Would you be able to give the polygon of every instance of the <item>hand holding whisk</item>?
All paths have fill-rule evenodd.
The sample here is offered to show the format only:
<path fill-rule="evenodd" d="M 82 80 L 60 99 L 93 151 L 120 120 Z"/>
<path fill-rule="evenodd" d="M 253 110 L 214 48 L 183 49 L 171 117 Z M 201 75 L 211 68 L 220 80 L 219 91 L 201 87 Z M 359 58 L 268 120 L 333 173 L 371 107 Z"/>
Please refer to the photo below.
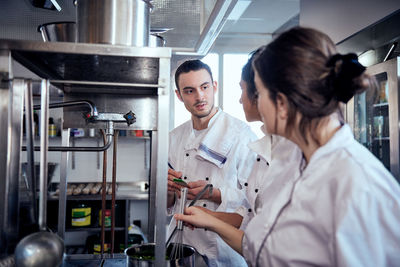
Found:
<path fill-rule="evenodd" d="M 167 245 L 170 243 L 172 238 L 174 238 L 174 242 L 172 242 L 172 248 L 170 249 L 169 258 L 171 260 L 176 260 L 181 258 L 184 256 L 182 243 L 183 241 L 183 223 L 182 221 L 178 221 L 177 227 L 175 228 L 168 241 L 167 240 Z M 178 213 L 183 214 L 184 214 L 186 199 L 188 189 L 184 187 L 185 188 L 181 188 L 181 194 Z"/>

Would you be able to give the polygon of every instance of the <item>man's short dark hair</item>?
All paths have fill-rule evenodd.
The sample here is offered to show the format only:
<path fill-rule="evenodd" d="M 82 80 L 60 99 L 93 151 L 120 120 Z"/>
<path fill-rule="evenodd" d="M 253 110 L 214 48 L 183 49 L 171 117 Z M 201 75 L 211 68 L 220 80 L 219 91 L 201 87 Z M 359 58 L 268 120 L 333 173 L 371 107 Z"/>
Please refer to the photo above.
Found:
<path fill-rule="evenodd" d="M 175 73 L 175 81 L 176 87 L 178 90 L 179 92 L 179 84 L 178 86 L 179 76 L 183 73 L 187 73 L 191 71 L 197 71 L 203 69 L 204 69 L 209 73 L 211 77 L 211 81 L 213 81 L 213 78 L 212 73 L 210 67 L 206 64 L 199 60 L 187 60 L 178 67 Z"/>

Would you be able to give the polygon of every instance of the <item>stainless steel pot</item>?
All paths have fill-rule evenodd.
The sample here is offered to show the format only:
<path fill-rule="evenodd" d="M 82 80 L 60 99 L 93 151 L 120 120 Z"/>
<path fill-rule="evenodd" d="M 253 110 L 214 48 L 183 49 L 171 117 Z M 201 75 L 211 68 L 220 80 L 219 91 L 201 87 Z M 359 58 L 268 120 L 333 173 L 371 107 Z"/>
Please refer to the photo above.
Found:
<path fill-rule="evenodd" d="M 89 43 L 100 43 L 142 47 L 148 45 L 149 33 L 150 28 L 149 17 L 150 10 L 152 6 L 149 0 L 126 0 L 122 1 L 118 0 L 78 0 L 77 3 L 78 42 Z"/>
<path fill-rule="evenodd" d="M 76 42 L 77 40 L 76 29 L 76 23 L 74 22 L 57 22 L 53 23 L 49 23 L 43 24 L 38 27 L 38 30 L 41 34 L 44 42 Z"/>
<path fill-rule="evenodd" d="M 155 261 L 146 257 L 154 257 L 155 243 L 147 243 L 149 244 L 135 245 L 126 249 L 125 252 L 128 267 L 144 267 L 155 266 Z M 179 259 L 173 260 L 166 260 L 165 266 L 180 267 L 195 267 L 195 256 L 196 250 L 192 247 L 188 245 L 181 244 L 183 251 L 183 257 Z M 166 254 L 169 255 L 173 244 L 172 244 L 167 248 Z"/>

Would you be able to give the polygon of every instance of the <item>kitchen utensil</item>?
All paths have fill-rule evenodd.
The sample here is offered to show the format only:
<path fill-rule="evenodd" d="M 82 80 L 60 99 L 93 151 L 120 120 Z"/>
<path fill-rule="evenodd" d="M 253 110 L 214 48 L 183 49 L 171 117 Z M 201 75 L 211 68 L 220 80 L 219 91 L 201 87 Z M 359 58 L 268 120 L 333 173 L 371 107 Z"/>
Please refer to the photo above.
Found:
<path fill-rule="evenodd" d="M 197 201 L 199 199 L 204 195 L 207 190 L 208 190 L 209 195 L 212 195 L 213 187 L 213 185 L 211 184 L 207 184 L 196 196 L 189 204 L 188 207 L 190 207 L 194 205 Z M 167 240 L 166 244 L 166 248 L 168 248 L 173 238 L 176 234 L 178 227 L 179 226 L 176 226 Z M 169 162 L 168 164 L 170 165 Z"/>
<path fill-rule="evenodd" d="M 155 266 L 155 243 L 146 243 L 148 244 L 135 245 L 125 250 L 125 254 L 127 258 L 127 267 L 144 267 Z M 177 266 L 194 267 L 195 265 L 195 254 L 196 250 L 192 247 L 188 245 L 182 245 L 182 249 L 183 253 L 181 258 L 173 260 L 171 259 L 165 259 L 165 266 L 170 267 L 168 266 L 179 267 Z M 172 244 L 167 248 L 166 255 L 169 255 L 173 245 Z"/>
<path fill-rule="evenodd" d="M 183 253 L 182 238 L 183 240 L 183 223 L 182 221 L 178 221 L 177 227 L 175 233 L 174 231 L 173 235 L 175 238 L 174 242 L 172 242 L 172 248 L 170 251 L 169 258 L 172 260 L 180 259 L 182 257 Z M 184 212 L 186 200 L 187 193 L 188 189 L 185 187 L 181 189 L 181 196 L 180 200 L 178 213 L 183 214 Z"/>
<path fill-rule="evenodd" d="M 38 30 L 41 34 L 44 42 L 76 42 L 77 40 L 76 27 L 76 23 L 74 22 L 51 22 L 53 23 L 48 23 L 40 25 L 39 24 Z"/>
<path fill-rule="evenodd" d="M 46 223 L 47 201 L 47 189 L 48 165 L 47 155 L 48 145 L 48 128 L 46 123 L 42 123 L 40 129 L 40 148 L 41 146 L 40 155 L 40 170 L 39 183 L 40 187 L 39 194 L 39 209 L 38 224 L 41 231 L 29 235 L 23 238 L 17 245 L 15 252 L 15 258 L 16 266 L 33 267 L 59 266 L 62 261 L 64 249 L 63 241 L 55 234 L 47 231 Z M 41 102 L 42 107 L 45 107 L 41 115 L 41 122 L 47 122 L 48 114 L 48 91 L 49 85 L 48 81 L 42 83 Z"/>
<path fill-rule="evenodd" d="M 64 247 L 63 241 L 55 234 L 47 231 L 42 231 L 31 234 L 22 239 L 18 244 L 15 250 L 15 262 L 17 267 L 51 267 L 60 266 L 63 257 Z"/>
<path fill-rule="evenodd" d="M 211 196 L 213 191 L 213 185 L 211 184 L 207 184 L 196 196 L 190 203 L 188 206 L 189 207 L 193 206 L 206 192 L 208 189 L 208 195 Z"/>

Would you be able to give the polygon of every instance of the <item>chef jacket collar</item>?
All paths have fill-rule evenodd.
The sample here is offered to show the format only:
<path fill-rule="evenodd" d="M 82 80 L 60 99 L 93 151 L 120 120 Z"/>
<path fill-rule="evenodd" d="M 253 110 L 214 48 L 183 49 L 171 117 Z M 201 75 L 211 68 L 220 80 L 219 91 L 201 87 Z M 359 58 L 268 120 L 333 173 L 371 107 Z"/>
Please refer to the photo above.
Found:
<path fill-rule="evenodd" d="M 255 141 L 248 144 L 248 147 L 258 155 L 263 158 L 266 162 L 270 163 L 272 159 L 271 151 L 272 149 L 271 145 L 272 137 L 270 134 L 268 134 L 263 137 Z"/>
<path fill-rule="evenodd" d="M 306 167 L 304 171 L 307 172 L 308 169 L 313 169 L 309 167 L 314 165 L 313 164 L 316 160 L 318 163 L 318 159 L 322 157 L 327 154 L 331 154 L 332 152 L 336 150 L 345 148 L 350 146 L 353 141 L 354 137 L 350 128 L 349 125 L 345 124 L 341 126 L 341 127 L 332 137 L 326 144 L 317 149 L 311 157 L 307 167 Z"/>

